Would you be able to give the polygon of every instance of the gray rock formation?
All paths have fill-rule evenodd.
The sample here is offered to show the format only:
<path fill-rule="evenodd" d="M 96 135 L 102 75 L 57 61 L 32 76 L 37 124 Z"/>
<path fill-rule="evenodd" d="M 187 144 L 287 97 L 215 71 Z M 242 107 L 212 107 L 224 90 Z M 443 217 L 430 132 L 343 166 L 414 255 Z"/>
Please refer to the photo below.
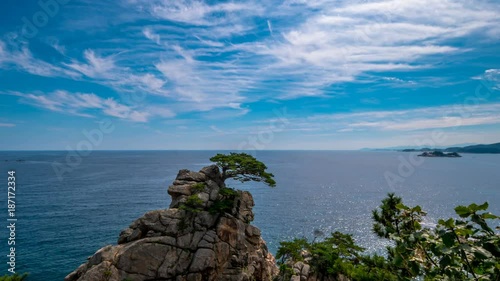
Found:
<path fill-rule="evenodd" d="M 278 272 L 274 258 L 268 251 L 265 241 L 261 237 L 259 228 L 249 224 L 253 219 L 252 208 L 254 204 L 251 193 L 239 191 L 231 196 L 221 194 L 221 189 L 226 189 L 217 166 L 213 165 L 204 168 L 199 172 L 180 170 L 176 179 L 168 189 L 172 201 L 169 209 L 151 211 L 135 221 L 126 229 L 121 232 L 118 239 L 118 245 L 105 247 L 97 251 L 88 261 L 66 277 L 64 281 L 167 281 L 203 281 L 208 280 L 247 281 L 271 281 Z"/>

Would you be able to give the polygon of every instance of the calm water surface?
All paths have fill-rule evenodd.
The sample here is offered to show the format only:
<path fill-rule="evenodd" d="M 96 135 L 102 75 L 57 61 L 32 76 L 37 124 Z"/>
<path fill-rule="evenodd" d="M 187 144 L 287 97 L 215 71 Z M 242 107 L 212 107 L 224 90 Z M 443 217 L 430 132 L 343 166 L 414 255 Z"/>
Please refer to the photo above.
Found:
<path fill-rule="evenodd" d="M 452 216 L 454 205 L 489 201 L 491 211 L 500 215 L 500 155 L 484 155 L 464 154 L 462 158 L 426 158 L 424 162 L 405 175 L 404 181 L 389 187 L 384 175 L 388 172 L 398 175 L 398 167 L 403 159 L 408 159 L 410 154 L 395 152 L 293 151 L 264 151 L 256 153 L 257 158 L 265 163 L 275 175 L 277 187 L 272 189 L 255 183 L 245 184 L 231 183 L 232 186 L 251 191 L 256 202 L 254 224 L 259 227 L 271 251 L 275 254 L 279 241 L 299 236 L 311 237 L 315 228 L 327 233 L 336 230 L 353 234 L 358 242 L 370 251 L 383 249 L 384 242 L 372 235 L 370 213 L 380 202 L 388 192 L 395 192 L 402 197 L 407 205 L 420 205 L 429 212 L 425 222 L 431 225 L 439 218 Z M 29 281 L 61 280 L 102 246 L 115 243 L 120 231 L 149 210 L 167 208 L 171 200 L 166 191 L 180 168 L 198 170 L 211 163 L 207 160 L 217 152 L 211 151 L 162 151 L 112 152 L 96 151 L 85 157 L 76 170 L 66 173 L 60 181 L 51 166 L 54 161 L 63 163 L 67 152 L 0 152 L 0 174 L 6 184 L 8 169 L 16 169 L 17 193 L 17 271 L 30 273 Z M 4 256 L 0 274 L 7 273 L 7 230 L 2 226 L 0 256 Z M 2 210 L 0 219 L 6 225 L 6 186 L 0 197 Z"/>

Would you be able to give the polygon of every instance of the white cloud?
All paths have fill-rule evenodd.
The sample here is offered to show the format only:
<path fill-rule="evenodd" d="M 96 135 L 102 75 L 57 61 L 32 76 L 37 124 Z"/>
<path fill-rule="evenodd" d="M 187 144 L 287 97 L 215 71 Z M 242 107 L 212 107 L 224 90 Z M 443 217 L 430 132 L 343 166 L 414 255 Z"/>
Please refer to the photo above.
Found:
<path fill-rule="evenodd" d="M 14 95 L 20 97 L 22 102 L 35 106 L 47 109 L 52 111 L 85 117 L 93 117 L 96 110 L 101 112 L 106 115 L 135 122 L 147 122 L 151 114 L 145 111 L 141 111 L 137 110 L 132 107 L 122 104 L 111 98 L 103 98 L 91 93 L 70 93 L 66 91 L 58 90 L 48 94 L 38 93 L 29 93 L 11 92 L 6 94 Z"/>
<path fill-rule="evenodd" d="M 61 45 L 58 39 L 53 37 L 52 37 L 48 39 L 47 40 L 47 44 L 53 48 L 55 50 L 62 55 L 66 55 L 66 51 L 67 51 L 65 46 Z"/>
<path fill-rule="evenodd" d="M 353 80 L 365 73 L 385 71 L 411 71 L 417 69 L 436 67 L 436 56 L 469 51 L 470 50 L 448 45 L 447 40 L 471 35 L 481 32 L 485 34 L 494 29 L 500 24 L 498 16 L 498 7 L 484 2 L 474 4 L 468 1 L 414 0 L 404 1 L 386 0 L 362 2 L 336 1 L 290 1 L 284 5 L 288 12 L 301 10 L 306 19 L 299 25 L 290 27 L 283 35 L 281 42 L 271 41 L 246 45 L 245 50 L 276 59 L 275 63 L 268 65 L 270 72 L 286 75 L 291 74 L 302 82 L 299 88 L 285 96 L 319 95 L 323 93 L 322 88 L 341 81 Z M 303 73 L 296 73 L 299 68 Z"/>
<path fill-rule="evenodd" d="M 196 35 L 194 37 L 198 39 L 201 42 L 206 45 L 210 47 L 224 47 L 225 45 L 224 43 L 210 40 L 205 40 Z"/>
<path fill-rule="evenodd" d="M 331 84 L 367 80 L 368 76 L 385 71 L 406 72 L 437 67 L 443 56 L 471 51 L 457 45 L 451 45 L 450 40 L 476 37 L 487 40 L 483 35 L 493 31 L 499 24 L 498 7 L 488 2 L 425 0 L 398 1 L 394 0 L 360 1 L 290 0 L 278 5 L 258 0 L 219 3 L 191 0 L 172 1 L 164 0 L 136 0 L 103 9 L 109 12 L 110 23 L 124 23 L 125 37 L 110 38 L 97 43 L 86 44 L 81 58 L 66 58 L 58 63 L 50 64 L 35 57 L 25 44 L 16 48 L 8 47 L 0 40 L 0 67 L 14 67 L 33 74 L 52 77 L 59 76 L 100 84 L 111 88 L 120 94 L 155 95 L 150 99 L 146 97 L 141 107 L 147 109 L 147 103 L 156 102 L 167 104 L 170 111 L 161 114 L 167 116 L 181 112 L 209 111 L 215 109 L 231 111 L 233 116 L 249 112 L 243 104 L 259 100 L 294 98 L 306 96 L 323 96 L 329 94 L 326 90 Z M 384 86 L 415 85 L 413 81 L 390 76 L 382 78 Z M 123 117 L 123 108 L 110 103 L 107 113 Z M 136 119 L 148 119 L 158 114 L 150 112 L 151 116 L 136 115 Z M 38 101 L 51 107 L 53 100 Z M 131 22 L 148 19 L 148 27 L 142 26 L 143 21 Z M 490 71 L 482 76 L 492 76 L 496 72 Z M 88 30 L 89 34 L 101 30 Z M 371 104 L 377 101 L 364 99 Z M 120 104 L 128 103 L 121 99 Z"/>
<path fill-rule="evenodd" d="M 148 85 L 148 86 L 150 89 L 159 90 L 163 87 L 166 82 L 166 81 L 163 80 L 158 78 L 155 76 L 149 73 L 147 73 L 147 74 L 135 76 L 136 77 L 138 78 L 139 82 L 140 82 L 144 85 Z"/>
<path fill-rule="evenodd" d="M 496 124 L 500 124 L 500 116 L 482 116 L 480 117 L 442 117 L 435 119 L 426 118 L 422 119 L 413 120 L 409 120 L 402 123 L 394 122 L 388 122 L 375 125 L 375 126 L 384 130 L 396 130 L 407 131 L 425 129 L 448 128 L 453 127 L 468 126 L 481 125 Z"/>
<path fill-rule="evenodd" d="M 15 127 L 16 125 L 17 124 L 9 123 L 0 123 L 0 127 Z"/>
<path fill-rule="evenodd" d="M 175 112 L 174 112 L 165 105 L 166 106 L 160 107 L 162 106 L 148 106 L 146 110 L 147 110 L 148 113 L 154 116 L 156 116 L 164 118 L 171 118 L 176 116 Z"/>
<path fill-rule="evenodd" d="M 485 71 L 485 74 L 487 78 L 493 78 L 493 76 L 495 80 L 498 80 L 500 75 L 500 69 L 489 69 Z"/>
<path fill-rule="evenodd" d="M 483 74 L 479 76 L 473 77 L 473 79 L 480 80 L 484 81 L 487 87 L 491 87 L 491 89 L 498 90 L 500 90 L 500 69 L 487 69 Z"/>
<path fill-rule="evenodd" d="M 395 87 L 399 85 L 402 86 L 406 86 L 413 87 L 418 85 L 418 83 L 412 80 L 407 80 L 396 77 L 382 77 L 381 80 L 384 81 L 388 82 L 389 85 Z M 427 78 L 420 78 L 420 83 L 429 79 Z M 383 86 L 387 86 L 386 82 L 381 85 Z"/>
<path fill-rule="evenodd" d="M 192 63 L 194 62 L 193 55 L 188 51 L 187 51 L 180 46 L 179 45 L 175 45 L 172 47 L 175 52 L 183 58 L 186 62 L 187 63 Z"/>
<path fill-rule="evenodd" d="M 219 134 L 226 134 L 226 132 L 225 132 L 217 127 L 218 126 L 212 125 L 211 124 L 210 129 Z"/>
<path fill-rule="evenodd" d="M 485 71 L 485 73 L 484 77 L 485 79 L 493 82 L 500 83 L 500 69 L 489 69 Z"/>
<path fill-rule="evenodd" d="M 243 86 L 248 84 L 247 78 L 233 71 L 238 71 L 235 65 L 226 68 L 222 66 L 197 60 L 193 51 L 185 49 L 176 43 L 170 48 L 165 50 L 169 55 L 169 59 L 157 61 L 150 61 L 151 65 L 146 67 L 147 71 L 138 71 L 134 68 L 123 65 L 131 62 L 134 58 L 120 52 L 113 55 L 104 56 L 91 49 L 83 51 L 83 61 L 73 59 L 68 63 L 61 63 L 65 68 L 57 68 L 61 76 L 69 76 L 65 73 L 71 73 L 73 78 L 79 80 L 85 80 L 111 87 L 119 93 L 123 98 L 122 102 L 128 102 L 141 103 L 142 107 L 147 107 L 147 95 L 151 94 L 165 98 L 165 104 L 169 104 L 177 112 L 205 111 L 217 108 L 230 108 L 242 114 L 248 111 L 240 108 L 243 98 L 237 93 Z M 44 96 L 31 97 L 52 110 L 56 105 L 55 101 Z M 120 107 L 110 103 L 108 109 L 103 113 L 119 117 L 124 117 Z M 31 56 L 25 64 L 23 60 L 18 60 L 19 65 L 35 65 L 46 66 Z M 4 44 L 0 44 L 0 66 L 6 62 Z M 173 111 L 157 110 L 159 116 L 170 117 L 174 115 Z M 146 120 L 148 115 L 133 114 L 135 120 Z M 53 75 L 51 67 L 42 67 L 39 71 L 47 71 L 46 75 Z M 130 100 L 129 94 L 136 94 L 140 100 Z M 234 87 L 227 87 L 228 83 L 232 83 Z M 24 51 L 29 54 L 28 48 Z M 36 73 L 40 76 L 45 73 Z M 214 65 L 218 69 L 213 69 Z"/>
<path fill-rule="evenodd" d="M 290 130 L 303 128 L 310 129 L 316 129 L 324 133 L 343 133 L 358 132 L 362 131 L 367 132 L 398 132 L 405 133 L 413 131 L 446 128 L 455 128 L 455 129 L 474 126 L 500 124 L 500 103 L 494 103 L 490 104 L 464 105 L 459 104 L 406 110 L 380 111 L 373 111 L 352 113 L 320 114 L 305 117 L 289 119 L 290 125 L 284 130 Z"/>
<path fill-rule="evenodd" d="M 81 63 L 77 61 L 72 61 L 74 62 L 65 65 L 83 74 L 88 77 L 92 78 L 96 78 L 100 79 L 108 77 L 112 75 L 112 71 L 116 68 L 114 60 L 112 57 L 103 57 L 96 55 L 93 50 L 88 49 L 84 51 L 84 56 L 86 60 L 86 63 Z"/>
<path fill-rule="evenodd" d="M 153 32 L 151 28 L 147 27 L 142 30 L 142 31 L 144 35 L 147 39 L 151 40 L 156 43 L 156 44 L 161 45 L 161 40 L 160 35 Z"/>
<path fill-rule="evenodd" d="M 11 68 L 13 67 L 17 69 L 37 76 L 54 77 L 68 77 L 77 78 L 79 74 L 73 71 L 51 64 L 39 59 L 35 58 L 27 46 L 21 46 L 12 44 L 8 45 L 0 39 L 0 67 L 5 68 Z"/>
<path fill-rule="evenodd" d="M 235 110 L 236 112 L 245 114 L 247 110 L 241 108 L 241 104 L 245 99 L 238 93 L 246 87 L 251 85 L 251 77 L 245 77 L 246 72 L 242 71 L 239 66 L 231 63 L 231 61 L 225 62 L 213 62 L 201 60 L 196 57 L 199 53 L 195 50 L 186 50 L 179 45 L 174 44 L 172 48 L 174 52 L 172 58 L 163 60 L 155 64 L 156 69 L 161 72 L 168 82 L 171 89 L 170 96 L 180 103 L 177 107 L 177 111 L 207 111 L 216 108 L 223 108 Z"/>
<path fill-rule="evenodd" d="M 85 63 L 74 59 L 69 63 L 65 63 L 64 65 L 81 73 L 87 77 L 90 81 L 110 87 L 114 89 L 120 94 L 135 94 L 139 93 L 139 96 L 143 97 L 149 94 L 167 96 L 169 92 L 164 87 L 167 81 L 156 75 L 152 72 L 138 72 L 128 67 L 118 65 L 117 58 L 121 55 L 120 53 L 110 56 L 99 56 L 94 50 L 88 49 L 84 51 Z"/>
<path fill-rule="evenodd" d="M 225 3 L 220 3 L 212 5 L 207 4 L 203 1 L 189 0 L 171 1 L 166 0 L 162 1 L 155 1 L 150 7 L 151 14 L 163 19 L 195 25 L 199 25 L 210 26 L 229 22 L 232 17 L 237 15 L 242 12 L 249 12 L 254 13 L 263 10 L 258 6 L 252 5 L 252 3 L 235 3 L 231 2 Z M 220 14 L 225 14 L 225 17 L 220 17 Z"/>
<path fill-rule="evenodd" d="M 199 62 L 184 60 L 171 60 L 159 62 L 155 67 L 168 79 L 173 88 L 172 93 L 178 101 L 184 104 L 184 106 L 180 106 L 179 110 L 185 111 L 196 110 L 206 111 L 216 108 L 225 108 L 240 109 L 241 103 L 243 99 L 237 92 L 242 83 L 247 83 L 238 79 L 238 77 L 231 78 L 230 76 L 224 77 L 226 71 L 219 71 L 206 68 Z M 227 85 L 232 82 L 235 89 Z"/>

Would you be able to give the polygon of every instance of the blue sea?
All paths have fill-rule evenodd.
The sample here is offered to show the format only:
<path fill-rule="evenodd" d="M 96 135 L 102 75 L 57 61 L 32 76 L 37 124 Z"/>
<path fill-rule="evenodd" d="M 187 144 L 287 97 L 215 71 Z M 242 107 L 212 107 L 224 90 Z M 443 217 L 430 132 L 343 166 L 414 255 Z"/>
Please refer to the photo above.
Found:
<path fill-rule="evenodd" d="M 385 242 L 371 234 L 371 210 L 377 207 L 388 192 L 393 192 L 402 197 L 407 205 L 421 205 L 428 213 L 425 223 L 431 226 L 440 218 L 453 216 L 455 205 L 488 202 L 493 213 L 500 214 L 500 155 L 463 154 L 463 158 L 414 158 L 410 153 L 393 152 L 335 151 L 258 151 L 255 156 L 266 164 L 276 178 L 277 187 L 270 188 L 258 183 L 229 183 L 232 187 L 248 190 L 253 194 L 256 205 L 254 225 L 258 226 L 271 251 L 275 253 L 280 241 L 298 237 L 312 237 L 314 229 L 325 232 L 340 231 L 353 234 L 356 240 L 370 252 L 377 252 L 384 248 Z M 59 177 L 53 169 L 54 163 L 66 164 L 67 152 L 31 152 L 0 152 L 0 177 L 4 187 L 0 197 L 1 220 L 0 237 L 1 275 L 7 273 L 7 208 L 6 199 L 8 170 L 16 170 L 16 218 L 16 271 L 30 273 L 29 281 L 61 280 L 102 246 L 115 243 L 121 230 L 149 210 L 167 208 L 171 202 L 166 190 L 180 169 L 198 170 L 211 163 L 208 159 L 217 151 L 95 151 L 82 158 L 79 163 Z"/>

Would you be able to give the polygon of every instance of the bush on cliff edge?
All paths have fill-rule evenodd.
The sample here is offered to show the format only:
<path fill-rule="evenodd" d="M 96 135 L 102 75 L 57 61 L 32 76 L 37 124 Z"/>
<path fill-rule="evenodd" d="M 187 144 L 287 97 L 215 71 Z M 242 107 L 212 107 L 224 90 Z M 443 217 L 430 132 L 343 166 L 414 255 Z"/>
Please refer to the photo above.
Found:
<path fill-rule="evenodd" d="M 390 193 L 383 201 L 379 209 L 373 211 L 372 216 L 374 220 L 373 230 L 380 238 L 392 240 L 394 246 L 387 247 L 387 257 L 362 255 L 364 249 L 355 244 L 351 235 L 335 232 L 323 241 L 310 243 L 304 239 L 297 239 L 287 242 L 281 242 L 277 255 L 280 265 L 282 281 L 292 274 L 291 265 L 295 262 L 305 260 L 310 264 L 316 274 L 322 277 L 329 276 L 335 278 L 341 274 L 354 281 L 359 280 L 435 280 L 500 280 L 500 235 L 487 223 L 493 219 L 497 223 L 500 217 L 487 212 L 488 204 L 463 206 L 456 207 L 455 212 L 461 218 L 455 219 L 439 220 L 436 228 L 423 228 L 422 219 L 426 214 L 420 206 L 410 207 L 403 204 L 402 199 Z"/>

